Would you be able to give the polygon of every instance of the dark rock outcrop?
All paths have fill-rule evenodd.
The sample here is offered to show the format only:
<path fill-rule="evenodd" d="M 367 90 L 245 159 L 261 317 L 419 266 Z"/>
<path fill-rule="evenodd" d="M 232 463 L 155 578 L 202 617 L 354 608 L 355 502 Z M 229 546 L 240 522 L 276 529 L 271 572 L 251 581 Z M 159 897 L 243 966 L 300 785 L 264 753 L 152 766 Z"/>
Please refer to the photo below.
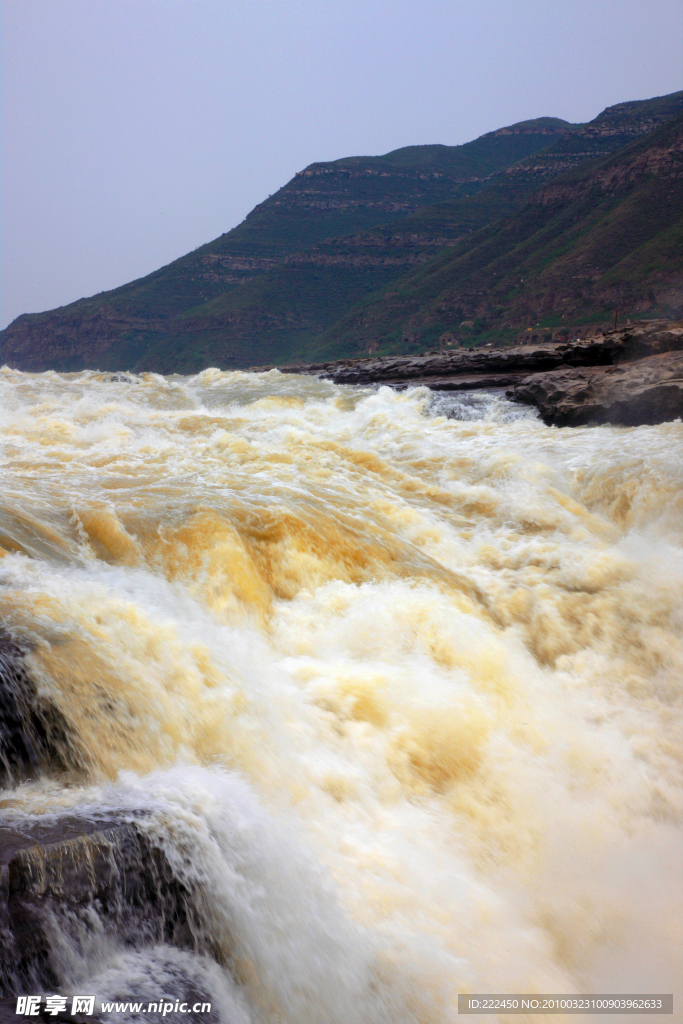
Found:
<path fill-rule="evenodd" d="M 4 996 L 62 985 L 67 971 L 61 957 L 85 952 L 95 927 L 118 943 L 138 948 L 163 942 L 209 955 L 225 963 L 228 954 L 213 941 L 205 924 L 207 914 L 200 891 L 178 877 L 162 848 L 141 825 L 111 818 L 102 820 L 68 816 L 48 819 L 8 818 L 0 827 L 0 994 Z"/>
<path fill-rule="evenodd" d="M 65 720 L 57 707 L 39 693 L 28 671 L 24 660 L 26 652 L 8 635 L 0 631 L 0 787 L 11 786 L 44 772 L 59 774 L 75 768 L 79 759 L 76 755 L 76 745 Z"/>
<path fill-rule="evenodd" d="M 545 423 L 560 426 L 576 426 L 607 423 L 628 426 L 659 423 L 672 420 L 683 415 L 683 352 L 670 352 L 611 367 L 564 368 L 524 379 L 507 394 L 515 400 L 536 405 Z"/>

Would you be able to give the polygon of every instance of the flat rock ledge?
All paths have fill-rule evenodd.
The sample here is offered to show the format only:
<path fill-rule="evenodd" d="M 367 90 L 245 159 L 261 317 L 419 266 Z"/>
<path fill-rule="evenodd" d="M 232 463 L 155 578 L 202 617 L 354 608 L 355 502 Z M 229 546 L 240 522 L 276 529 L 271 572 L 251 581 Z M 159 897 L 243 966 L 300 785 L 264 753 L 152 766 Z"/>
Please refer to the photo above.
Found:
<path fill-rule="evenodd" d="M 605 423 L 628 426 L 665 422 L 683 416 L 683 321 L 650 320 L 581 341 L 501 349 L 432 353 L 419 356 L 371 357 L 316 364 L 297 364 L 279 367 L 281 372 L 311 375 L 340 384 L 383 384 L 399 389 L 420 385 L 447 391 L 504 389 L 508 399 L 537 407 L 546 425 L 575 426 Z M 273 367 L 252 367 L 253 372 Z"/>

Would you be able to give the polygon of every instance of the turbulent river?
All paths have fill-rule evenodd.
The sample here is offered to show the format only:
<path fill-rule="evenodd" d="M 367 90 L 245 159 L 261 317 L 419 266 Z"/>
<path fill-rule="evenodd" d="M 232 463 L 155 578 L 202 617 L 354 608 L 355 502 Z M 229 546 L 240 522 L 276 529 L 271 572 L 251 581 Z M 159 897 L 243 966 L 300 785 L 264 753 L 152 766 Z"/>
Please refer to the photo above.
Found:
<path fill-rule="evenodd" d="M 137 822 L 203 904 L 193 926 L 207 941 L 192 948 L 117 938 L 92 906 L 80 932 L 54 922 L 53 959 L 61 992 L 94 992 L 99 999 L 174 998 L 180 984 L 207 995 L 215 1019 L 234 1024 L 443 1024 L 457 1019 L 457 993 L 672 992 L 680 1013 L 681 885 L 681 422 L 635 428 L 547 429 L 533 412 L 496 395 L 438 396 L 425 389 L 351 388 L 298 376 L 205 371 L 197 376 L 115 379 L 99 373 L 26 375 L 0 371 L 0 412 L 5 468 L 0 504 L 0 622 L 22 651 L 40 696 L 59 710 L 68 748 L 63 765 L 0 791 L 1 818 L 16 827 L 68 814 Z M 474 1020 L 536 1020 L 495 1014 Z"/>

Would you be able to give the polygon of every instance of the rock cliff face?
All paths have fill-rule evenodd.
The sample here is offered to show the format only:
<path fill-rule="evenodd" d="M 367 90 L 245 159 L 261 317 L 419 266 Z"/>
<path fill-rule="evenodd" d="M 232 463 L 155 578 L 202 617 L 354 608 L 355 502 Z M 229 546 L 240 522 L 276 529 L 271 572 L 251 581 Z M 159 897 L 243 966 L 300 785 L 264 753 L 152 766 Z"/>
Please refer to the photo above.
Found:
<path fill-rule="evenodd" d="M 282 367 L 284 372 L 313 374 L 340 384 L 385 384 L 399 389 L 423 384 L 434 390 L 506 389 L 509 399 L 537 407 L 546 424 L 564 426 L 609 423 L 633 426 L 671 420 L 683 415 L 683 322 L 650 321 L 575 343 L 523 347 L 498 351 L 475 351 L 467 353 L 434 353 L 418 357 L 384 357 Z"/>

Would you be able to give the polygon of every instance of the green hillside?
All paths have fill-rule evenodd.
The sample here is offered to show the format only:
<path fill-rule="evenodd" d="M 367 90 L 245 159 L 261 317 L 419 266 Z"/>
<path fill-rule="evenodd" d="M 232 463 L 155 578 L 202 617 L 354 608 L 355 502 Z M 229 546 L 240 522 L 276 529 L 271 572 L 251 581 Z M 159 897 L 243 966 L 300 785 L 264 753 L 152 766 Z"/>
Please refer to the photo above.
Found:
<path fill-rule="evenodd" d="M 107 292 L 71 304 L 63 310 L 95 309 L 103 305 L 141 315 L 164 316 L 185 310 L 226 291 L 277 264 L 293 251 L 313 245 L 329 236 L 358 231 L 453 196 L 472 193 L 483 186 L 488 176 L 541 149 L 572 126 L 556 118 L 541 118 L 494 132 L 461 146 L 422 146 L 400 149 L 381 157 L 352 157 L 326 163 L 313 163 L 253 210 L 241 225 L 148 276 Z"/>
<path fill-rule="evenodd" d="M 317 340 L 320 357 L 366 350 L 405 351 L 407 345 L 422 348 L 444 337 L 464 343 L 511 340 L 521 327 L 539 324 L 551 327 L 565 320 L 574 324 L 611 316 L 616 306 L 626 315 L 663 308 L 677 313 L 683 305 L 683 114 L 617 153 L 552 179 L 534 194 L 522 210 L 472 235 L 428 264 L 393 282 L 391 289 L 360 304 Z"/>
<path fill-rule="evenodd" d="M 563 134 L 542 151 L 506 168 L 476 193 L 433 205 L 362 233 L 332 238 L 292 255 L 270 271 L 247 284 L 175 319 L 173 337 L 160 338 L 156 348 L 145 355 L 167 373 L 174 364 L 189 368 L 202 366 L 210 356 L 220 366 L 240 366 L 334 357 L 362 352 L 379 344 L 383 350 L 398 343 L 395 333 L 361 331 L 347 338 L 331 327 L 354 305 L 371 297 L 376 290 L 393 292 L 402 276 L 430 264 L 436 254 L 454 246 L 460 239 L 521 209 L 539 186 L 569 169 L 618 149 L 683 109 L 683 93 L 640 103 L 620 104 L 601 113 L 594 121 Z M 411 336 L 410 344 L 416 349 L 432 343 L 435 326 L 425 333 L 411 325 L 402 337 Z M 479 324 L 470 340 L 489 329 Z"/>

